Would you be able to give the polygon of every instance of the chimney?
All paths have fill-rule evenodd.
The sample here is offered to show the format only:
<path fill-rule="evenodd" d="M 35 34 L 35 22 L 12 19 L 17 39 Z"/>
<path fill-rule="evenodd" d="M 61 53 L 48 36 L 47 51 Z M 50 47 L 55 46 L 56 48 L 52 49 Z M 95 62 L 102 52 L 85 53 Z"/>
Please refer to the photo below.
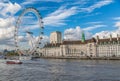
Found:
<path fill-rule="evenodd" d="M 97 42 L 99 42 L 99 36 L 97 34 Z"/>
<path fill-rule="evenodd" d="M 52 46 L 54 46 L 53 40 L 51 43 Z"/>
<path fill-rule="evenodd" d="M 55 40 L 55 45 L 56 47 L 57 43 Z"/>
<path fill-rule="evenodd" d="M 112 35 L 110 33 L 110 41 L 112 41 Z"/>
<path fill-rule="evenodd" d="M 119 41 L 119 35 L 117 33 L 117 41 Z"/>

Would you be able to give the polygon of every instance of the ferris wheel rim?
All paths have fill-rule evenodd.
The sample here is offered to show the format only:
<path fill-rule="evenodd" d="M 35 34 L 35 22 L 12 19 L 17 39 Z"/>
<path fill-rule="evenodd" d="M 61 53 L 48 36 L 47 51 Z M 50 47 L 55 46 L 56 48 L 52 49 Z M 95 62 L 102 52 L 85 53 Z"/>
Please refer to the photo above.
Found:
<path fill-rule="evenodd" d="M 15 43 L 15 49 L 16 51 L 20 50 L 18 43 L 18 33 L 19 27 L 22 17 L 26 14 L 30 12 L 33 12 L 34 14 L 37 18 L 39 23 L 38 24 L 39 27 L 41 31 L 39 31 L 38 40 L 36 45 L 35 48 L 32 48 L 32 50 L 28 52 L 31 53 L 36 50 L 34 49 L 37 48 L 38 48 L 37 44 L 38 46 L 41 39 L 41 35 L 44 33 L 42 33 L 43 31 L 43 27 L 44 29 L 43 24 L 42 18 L 40 13 L 37 9 L 32 7 L 27 7 L 29 8 L 24 9 L 20 16 L 18 18 L 16 22 L 15 31 L 14 35 Z"/>

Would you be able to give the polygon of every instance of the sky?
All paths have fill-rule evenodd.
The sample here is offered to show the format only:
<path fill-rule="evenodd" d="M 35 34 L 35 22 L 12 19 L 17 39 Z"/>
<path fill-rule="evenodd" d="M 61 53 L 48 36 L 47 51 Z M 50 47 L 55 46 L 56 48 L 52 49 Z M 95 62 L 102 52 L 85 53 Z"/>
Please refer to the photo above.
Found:
<path fill-rule="evenodd" d="M 33 7 L 37 9 L 40 13 L 41 18 L 42 16 L 42 20 L 44 23 L 44 39 L 41 41 L 44 41 L 44 43 L 49 41 L 49 37 L 51 32 L 55 31 L 59 31 L 62 32 L 62 38 L 65 40 L 80 40 L 82 32 L 86 33 L 85 34 L 86 39 L 90 39 L 90 38 L 98 36 L 102 39 L 103 38 L 108 38 L 110 37 L 110 33 L 113 37 L 116 37 L 118 33 L 119 37 L 120 35 L 120 0 L 0 0 L 0 45 L 2 48 L 0 49 L 4 49 L 6 48 L 10 49 L 10 48 L 14 47 L 14 45 L 13 41 L 14 35 L 15 23 L 20 15 L 23 11 L 25 9 L 29 7 Z M 38 34 L 38 33 L 35 32 L 39 32 L 37 28 L 39 27 L 38 19 L 35 13 L 30 12 L 25 14 L 24 14 L 21 20 L 22 20 L 21 25 L 20 23 L 21 29 L 22 29 L 26 27 L 31 27 L 32 30 L 30 31 L 34 32 L 34 37 L 36 36 L 37 38 Z M 24 37 L 20 35 L 21 39 L 25 38 Z"/>

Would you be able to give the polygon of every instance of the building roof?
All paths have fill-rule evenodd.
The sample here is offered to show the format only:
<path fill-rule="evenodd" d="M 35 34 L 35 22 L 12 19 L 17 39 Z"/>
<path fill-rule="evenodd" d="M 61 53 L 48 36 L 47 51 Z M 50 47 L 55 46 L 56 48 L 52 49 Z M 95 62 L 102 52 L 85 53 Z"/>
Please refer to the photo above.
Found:
<path fill-rule="evenodd" d="M 62 33 L 59 31 L 54 31 L 50 33 L 56 33 L 54 32 L 58 33 Z"/>
<path fill-rule="evenodd" d="M 111 38 L 111 41 L 110 38 L 103 39 L 99 39 L 98 42 L 98 44 L 102 42 L 109 42 L 118 41 L 119 40 L 120 42 L 120 37 L 118 38 Z"/>
<path fill-rule="evenodd" d="M 110 38 L 104 39 L 99 39 L 98 42 L 97 41 L 95 38 L 90 39 L 86 40 L 83 42 L 81 40 L 73 41 L 68 40 L 70 41 L 66 40 L 65 40 L 61 43 L 50 43 L 45 45 L 44 47 L 60 47 L 60 45 L 64 45 L 77 44 L 83 44 L 92 43 L 96 43 L 96 42 L 99 44 L 104 42 L 111 42 L 115 41 L 115 42 L 119 40 L 120 42 L 120 37 L 118 38 L 112 38 L 111 41 L 110 40 Z"/>
<path fill-rule="evenodd" d="M 62 45 L 63 44 L 88 44 L 86 43 L 96 42 L 95 38 L 90 39 L 84 41 L 84 42 L 80 40 L 76 41 L 63 41 Z"/>
<path fill-rule="evenodd" d="M 48 43 L 50 44 L 47 44 L 43 47 L 60 47 L 61 43 Z"/>

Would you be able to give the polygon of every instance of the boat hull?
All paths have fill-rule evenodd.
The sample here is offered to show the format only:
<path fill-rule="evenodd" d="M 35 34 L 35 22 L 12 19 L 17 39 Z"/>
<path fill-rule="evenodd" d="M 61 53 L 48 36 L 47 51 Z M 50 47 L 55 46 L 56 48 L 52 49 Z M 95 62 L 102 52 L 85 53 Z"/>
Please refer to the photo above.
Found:
<path fill-rule="evenodd" d="M 22 64 L 22 62 L 20 61 L 6 61 L 6 64 Z"/>

